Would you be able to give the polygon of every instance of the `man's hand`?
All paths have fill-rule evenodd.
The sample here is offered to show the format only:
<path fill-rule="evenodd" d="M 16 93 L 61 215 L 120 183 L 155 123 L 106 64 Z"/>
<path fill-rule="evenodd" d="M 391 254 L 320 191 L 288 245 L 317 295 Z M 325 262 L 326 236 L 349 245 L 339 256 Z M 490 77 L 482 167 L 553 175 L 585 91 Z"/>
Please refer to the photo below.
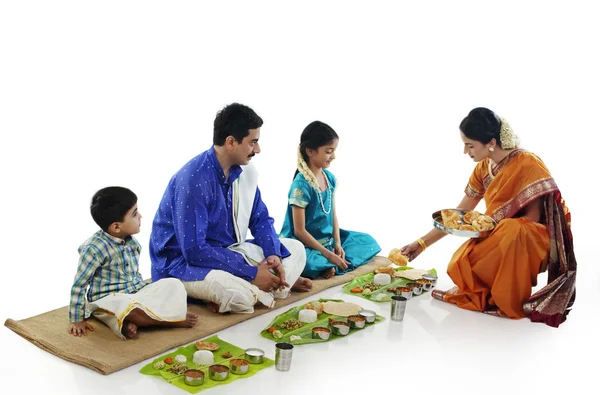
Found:
<path fill-rule="evenodd" d="M 272 265 L 268 264 L 259 264 L 257 273 L 255 279 L 251 283 L 256 286 L 261 290 L 266 292 L 270 292 L 277 289 L 281 286 L 281 278 L 271 273 Z"/>
<path fill-rule="evenodd" d="M 274 273 L 280 278 L 280 285 L 279 289 L 285 288 L 290 286 L 286 281 L 285 276 L 285 270 L 282 264 L 281 258 L 277 255 L 273 255 L 266 258 L 266 262 L 270 267 Z"/>
<path fill-rule="evenodd" d="M 87 335 L 87 330 L 94 331 L 93 327 L 89 322 L 85 321 L 80 321 L 82 322 L 71 323 L 69 327 L 68 333 L 78 337 Z"/>

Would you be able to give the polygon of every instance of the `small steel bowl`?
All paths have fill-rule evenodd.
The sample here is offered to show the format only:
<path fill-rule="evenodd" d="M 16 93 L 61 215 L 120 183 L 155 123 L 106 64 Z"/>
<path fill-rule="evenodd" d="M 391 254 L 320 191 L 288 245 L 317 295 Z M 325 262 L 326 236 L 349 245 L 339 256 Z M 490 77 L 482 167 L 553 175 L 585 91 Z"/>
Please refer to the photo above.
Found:
<path fill-rule="evenodd" d="M 332 330 L 333 334 L 341 336 L 344 336 L 348 334 L 350 330 L 350 326 L 351 325 L 346 322 L 342 321 L 333 321 L 332 323 L 331 321 Z"/>
<path fill-rule="evenodd" d="M 398 287 L 397 291 L 397 295 L 400 296 L 404 297 L 408 300 L 412 298 L 413 294 L 413 289 L 414 288 L 406 286 L 408 287 Z"/>
<path fill-rule="evenodd" d="M 437 283 L 438 277 L 432 274 L 425 274 L 421 277 L 426 280 L 431 281 L 432 285 L 432 287 L 435 287 Z"/>
<path fill-rule="evenodd" d="M 366 323 L 371 323 L 375 322 L 376 318 L 376 314 L 374 311 L 368 310 L 361 310 L 359 313 L 360 316 L 366 319 Z"/>
<path fill-rule="evenodd" d="M 365 327 L 366 323 L 366 319 L 363 317 L 359 315 L 352 315 L 347 318 L 350 328 L 357 329 L 361 329 Z"/>
<path fill-rule="evenodd" d="M 259 364 L 263 363 L 264 357 L 265 352 L 263 350 L 256 348 L 250 348 L 245 350 L 245 359 L 249 362 L 253 364 Z"/>
<path fill-rule="evenodd" d="M 230 370 L 228 366 L 222 365 L 217 364 L 215 365 L 211 365 L 209 368 L 209 376 L 211 380 L 216 381 L 222 381 L 226 380 L 229 376 L 229 372 Z"/>
<path fill-rule="evenodd" d="M 418 282 L 416 283 L 421 284 L 424 291 L 428 291 L 432 288 L 432 284 L 431 281 L 423 279 L 420 279 L 416 281 Z"/>
<path fill-rule="evenodd" d="M 189 369 L 184 372 L 184 380 L 185 384 L 192 386 L 199 386 L 203 384 L 205 375 L 203 371 L 195 369 Z"/>
<path fill-rule="evenodd" d="M 331 330 L 327 328 L 323 327 L 316 327 L 312 329 L 312 338 L 315 339 L 327 340 L 329 339 L 331 334 Z"/>
<path fill-rule="evenodd" d="M 422 284 L 417 283 L 415 282 L 411 282 L 413 283 L 408 283 L 407 286 L 408 288 L 412 288 L 413 292 L 415 295 L 419 295 L 421 294 L 423 290 L 422 288 Z"/>
<path fill-rule="evenodd" d="M 231 373 L 238 375 L 243 375 L 249 372 L 249 363 L 247 360 L 243 359 L 231 359 L 229 362 Z"/>

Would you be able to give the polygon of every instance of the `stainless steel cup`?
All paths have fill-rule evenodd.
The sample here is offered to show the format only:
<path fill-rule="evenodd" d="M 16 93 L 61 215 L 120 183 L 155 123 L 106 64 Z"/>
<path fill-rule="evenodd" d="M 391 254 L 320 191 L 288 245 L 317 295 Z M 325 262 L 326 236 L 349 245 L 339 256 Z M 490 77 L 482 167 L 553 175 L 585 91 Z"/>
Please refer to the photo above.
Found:
<path fill-rule="evenodd" d="M 276 353 L 275 364 L 276 370 L 284 372 L 289 371 L 291 364 L 293 350 L 294 346 L 289 343 L 277 343 L 275 347 L 276 347 Z"/>
<path fill-rule="evenodd" d="M 391 320 L 396 321 L 403 321 L 404 316 L 407 302 L 407 298 L 400 296 L 395 295 L 391 297 Z"/>

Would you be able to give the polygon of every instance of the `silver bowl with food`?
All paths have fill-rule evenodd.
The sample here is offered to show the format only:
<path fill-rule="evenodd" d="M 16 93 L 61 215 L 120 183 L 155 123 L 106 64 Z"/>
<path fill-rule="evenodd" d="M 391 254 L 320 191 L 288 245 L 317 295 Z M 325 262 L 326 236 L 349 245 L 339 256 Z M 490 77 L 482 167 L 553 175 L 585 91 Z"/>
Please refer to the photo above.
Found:
<path fill-rule="evenodd" d="M 312 329 L 312 338 L 314 339 L 327 340 L 329 339 L 331 334 L 331 330 L 327 328 L 323 327 L 316 327 Z"/>
<path fill-rule="evenodd" d="M 471 211 L 455 208 L 457 209 L 446 209 L 437 211 L 432 214 L 433 224 L 435 228 L 445 233 L 461 237 L 474 238 L 483 238 L 490 235 L 497 225 L 496 221 L 490 217 L 475 211 Z"/>
<path fill-rule="evenodd" d="M 214 364 L 216 365 L 211 365 L 209 368 L 209 376 L 211 380 L 216 381 L 223 381 L 228 379 L 230 370 L 229 367 L 225 366 L 226 365 Z"/>
<path fill-rule="evenodd" d="M 374 311 L 370 310 L 361 310 L 360 312 L 359 310 L 359 315 L 364 318 L 365 318 L 366 323 L 370 324 L 371 323 L 375 322 L 376 318 L 376 314 Z"/>
<path fill-rule="evenodd" d="M 363 317 L 359 315 L 352 315 L 347 317 L 347 320 L 350 326 L 350 328 L 355 329 L 362 329 L 365 327 L 366 323 L 366 319 Z"/>
<path fill-rule="evenodd" d="M 229 362 L 231 373 L 238 375 L 243 375 L 249 372 L 249 363 L 248 361 L 244 359 L 237 358 L 235 359 L 231 359 Z"/>
<path fill-rule="evenodd" d="M 344 336 L 348 334 L 350 330 L 350 326 L 351 325 L 346 322 L 342 321 L 332 321 L 330 325 L 331 325 L 333 334 L 340 336 Z"/>
<path fill-rule="evenodd" d="M 416 283 L 421 284 L 422 287 L 424 291 L 428 291 L 432 289 L 433 286 L 431 281 L 429 280 L 423 279 L 420 279 L 416 280 Z"/>
<path fill-rule="evenodd" d="M 184 372 L 184 380 L 185 384 L 192 386 L 199 386 L 203 384 L 205 375 L 203 371 L 195 369 L 189 369 Z"/>
<path fill-rule="evenodd" d="M 422 294 L 423 288 L 422 284 L 420 284 L 416 282 L 411 282 L 406 285 L 406 287 L 411 288 L 414 295 L 418 295 Z"/>
<path fill-rule="evenodd" d="M 413 294 L 413 288 L 411 287 L 406 286 L 404 287 L 398 287 L 396 293 L 399 296 L 405 297 L 408 300 L 412 298 Z"/>
<path fill-rule="evenodd" d="M 250 348 L 245 350 L 245 359 L 249 362 L 253 364 L 259 364 L 263 363 L 264 357 L 265 352 L 263 350 L 256 348 Z"/>
<path fill-rule="evenodd" d="M 422 279 L 430 281 L 432 283 L 432 287 L 435 287 L 437 283 L 438 278 L 436 275 L 430 274 L 424 274 L 422 277 Z"/>

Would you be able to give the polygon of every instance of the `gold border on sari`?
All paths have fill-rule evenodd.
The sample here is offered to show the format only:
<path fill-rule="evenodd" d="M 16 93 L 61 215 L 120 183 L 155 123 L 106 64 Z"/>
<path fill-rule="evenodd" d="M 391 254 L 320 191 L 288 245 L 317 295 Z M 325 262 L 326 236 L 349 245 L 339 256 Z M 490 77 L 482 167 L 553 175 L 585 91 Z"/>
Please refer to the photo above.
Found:
<path fill-rule="evenodd" d="M 512 151 L 503 159 L 500 162 L 490 169 L 484 178 L 483 181 L 484 188 L 487 189 L 490 184 L 502 168 L 507 164 L 515 157 L 519 154 L 523 152 L 528 152 L 523 149 L 517 149 Z"/>
<path fill-rule="evenodd" d="M 464 191 L 466 195 L 470 198 L 475 199 L 480 199 L 484 197 L 484 193 L 480 192 L 476 189 L 471 186 L 471 184 L 468 184 L 465 189 Z"/>
<path fill-rule="evenodd" d="M 510 218 L 520 210 L 531 202 L 545 195 L 558 191 L 556 183 L 552 177 L 548 177 L 529 184 L 516 196 L 495 210 L 492 216 L 494 220 L 499 221 L 506 218 Z"/>

